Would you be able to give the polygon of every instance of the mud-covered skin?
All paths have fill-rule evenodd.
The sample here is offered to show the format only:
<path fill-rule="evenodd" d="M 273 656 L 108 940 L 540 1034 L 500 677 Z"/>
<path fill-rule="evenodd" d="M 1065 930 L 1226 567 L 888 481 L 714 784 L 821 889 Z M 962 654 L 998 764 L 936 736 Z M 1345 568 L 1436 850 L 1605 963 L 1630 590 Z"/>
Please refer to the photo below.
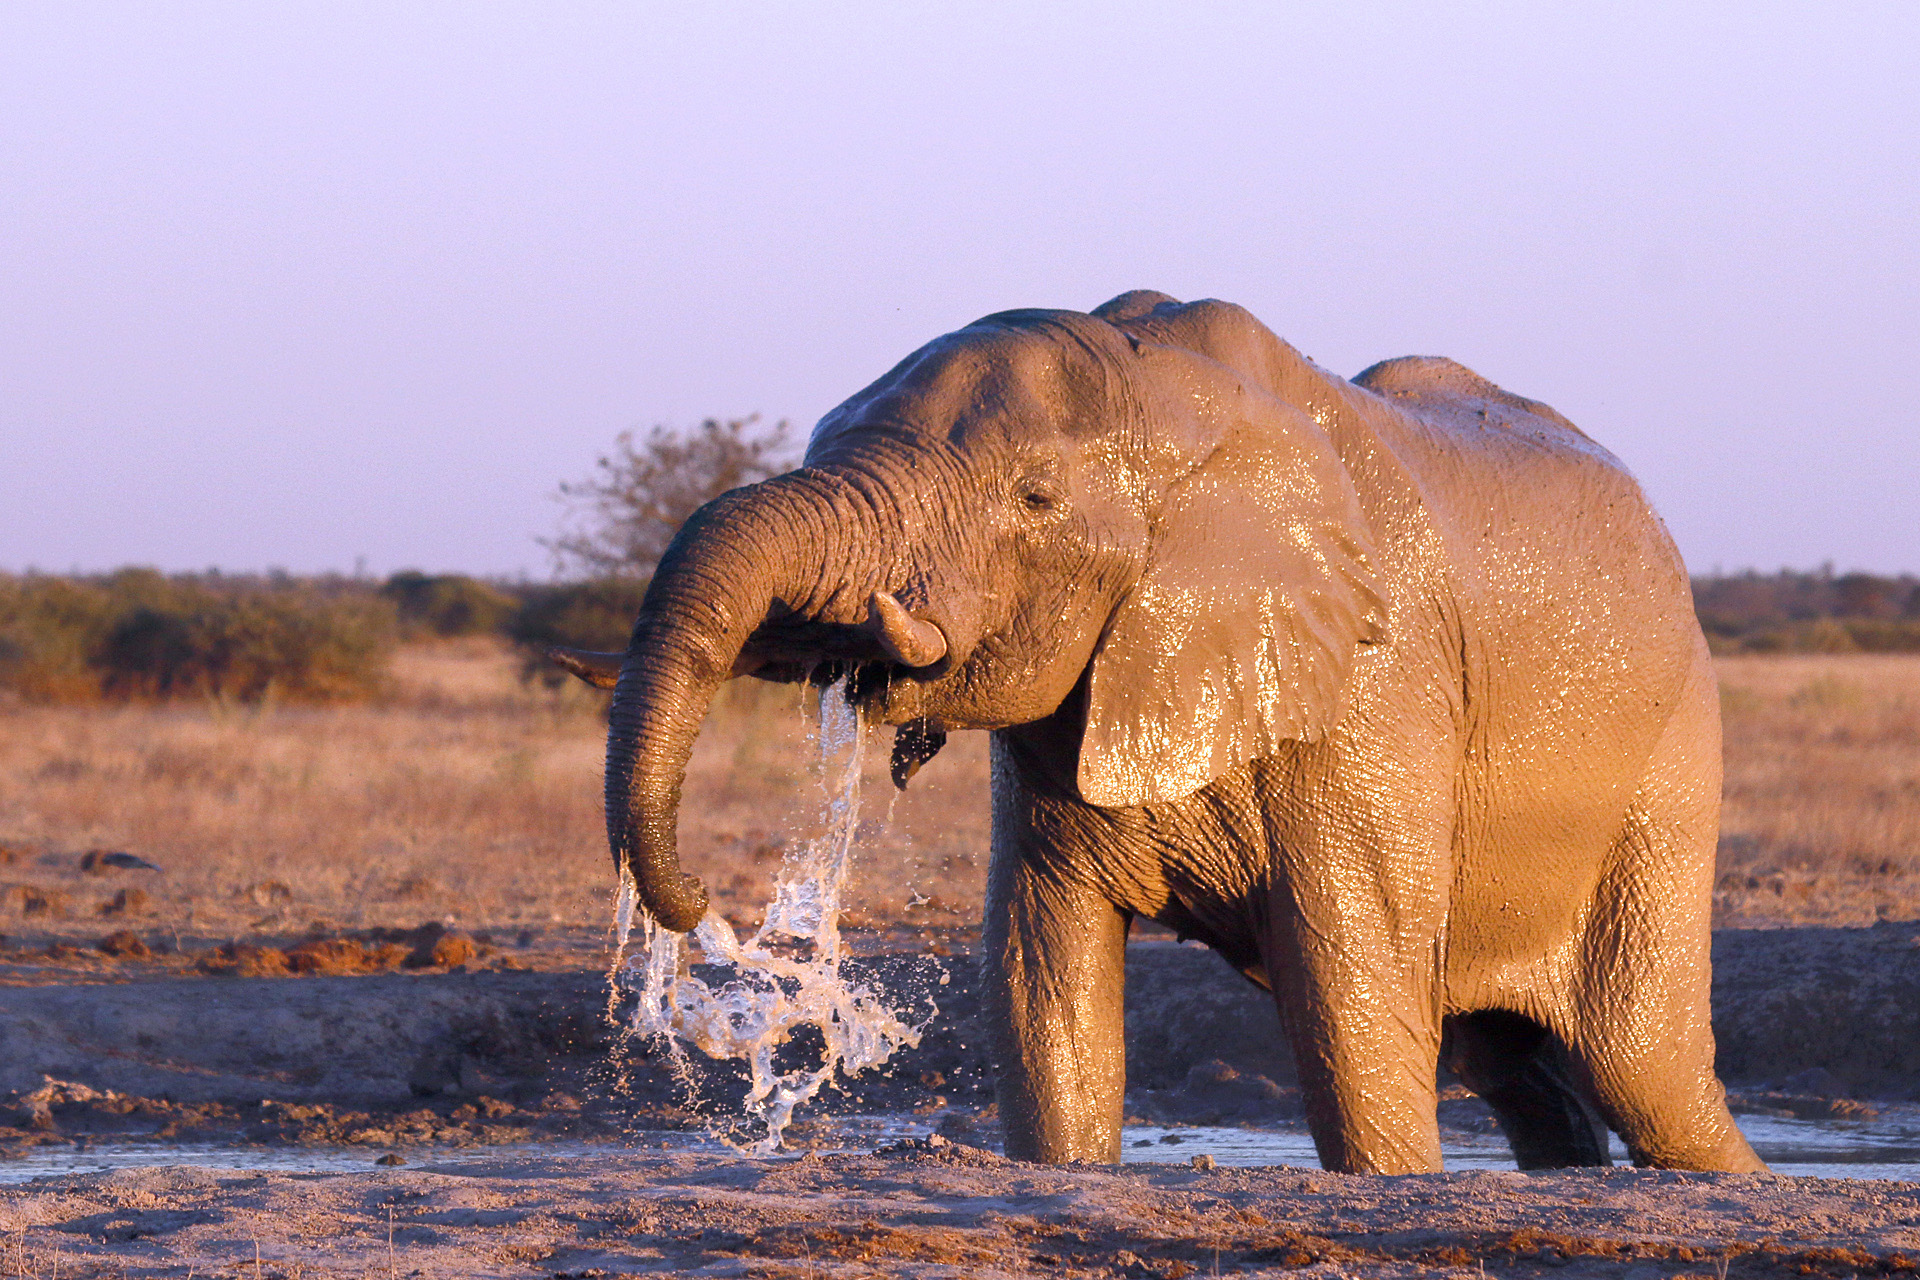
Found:
<path fill-rule="evenodd" d="M 608 831 L 655 914 L 678 929 L 699 918 L 671 842 L 677 780 L 712 689 L 733 670 L 793 679 L 823 661 L 858 667 L 860 696 L 886 722 L 914 725 L 915 758 L 946 729 L 994 729 L 994 845 L 986 917 L 987 987 L 1010 1155 L 1041 1160 L 1117 1159 L 1123 1078 L 1121 978 L 1128 920 L 1147 915 L 1205 941 L 1273 992 L 1293 1043 L 1316 1145 L 1329 1168 L 1380 1173 L 1439 1169 L 1433 1074 L 1446 1029 L 1456 1070 L 1485 1089 L 1527 1165 L 1603 1162 L 1591 1125 L 1597 1111 L 1644 1164 L 1754 1170 L 1712 1072 L 1707 917 L 1718 799 L 1718 707 L 1683 568 L 1663 528 L 1621 466 L 1551 410 L 1507 394 L 1450 361 L 1413 358 L 1375 366 L 1350 383 L 1316 368 L 1237 307 L 1130 293 L 1093 313 L 1008 312 L 931 343 L 820 423 L 802 471 L 724 498 L 695 517 L 662 563 L 623 662 L 608 746 Z M 940 660 L 914 669 L 895 659 L 920 641 L 876 632 L 877 613 L 938 628 Z"/>

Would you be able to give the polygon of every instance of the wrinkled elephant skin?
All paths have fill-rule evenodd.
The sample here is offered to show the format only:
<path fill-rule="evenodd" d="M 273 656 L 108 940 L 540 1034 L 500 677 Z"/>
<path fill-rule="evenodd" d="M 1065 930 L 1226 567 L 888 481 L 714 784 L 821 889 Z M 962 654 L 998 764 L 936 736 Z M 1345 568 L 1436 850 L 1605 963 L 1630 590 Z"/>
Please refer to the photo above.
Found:
<path fill-rule="evenodd" d="M 1338 1171 L 1438 1170 L 1435 1064 L 1444 1061 L 1493 1106 L 1523 1165 L 1604 1164 L 1610 1126 L 1641 1163 L 1689 1169 L 1758 1169 L 1715 1080 L 1708 1012 L 1708 900 L 1718 817 L 1719 731 L 1714 680 L 1672 540 L 1622 465 L 1560 416 L 1442 358 L 1388 360 L 1348 382 L 1315 366 L 1236 306 L 1138 292 L 1094 310 L 1003 312 L 928 344 L 820 422 L 800 470 L 724 496 L 690 519 L 660 565 L 624 655 L 574 658 L 591 679 L 615 680 L 607 772 L 609 840 L 655 916 L 675 930 L 698 922 L 706 894 L 679 866 L 674 827 L 680 780 L 701 718 L 719 682 L 743 672 L 781 681 L 846 670 L 870 716 L 901 727 L 894 772 L 901 784 L 957 729 L 993 731 L 993 835 L 983 947 L 1008 1154 L 1045 1161 L 1118 1160 L 1123 1086 L 1122 971 L 1129 921 L 1143 915 L 1208 944 L 1272 993 L 1291 1040 L 1321 1160 Z"/>

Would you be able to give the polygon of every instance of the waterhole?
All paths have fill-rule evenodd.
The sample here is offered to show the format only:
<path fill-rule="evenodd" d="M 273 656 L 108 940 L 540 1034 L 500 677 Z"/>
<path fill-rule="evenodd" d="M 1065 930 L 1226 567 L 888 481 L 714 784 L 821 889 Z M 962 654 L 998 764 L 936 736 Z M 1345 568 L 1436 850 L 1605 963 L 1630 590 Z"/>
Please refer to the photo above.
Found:
<path fill-rule="evenodd" d="M 34 1148 L 20 1158 L 0 1162 L 0 1185 L 13 1185 L 48 1176 L 105 1172 L 121 1168 L 192 1166 L 252 1173 L 377 1172 L 378 1149 L 363 1147 L 276 1147 L 102 1142 L 82 1149 L 65 1145 Z M 1741 1115 L 1737 1120 L 1757 1151 L 1778 1176 L 1920 1181 L 1920 1126 L 1800 1120 Z M 1129 1126 L 1123 1132 L 1123 1159 L 1129 1163 L 1189 1163 L 1195 1155 L 1209 1155 L 1221 1166 L 1318 1168 L 1311 1141 L 1303 1129 Z M 587 1160 L 624 1150 L 620 1145 L 557 1142 L 454 1149 L 410 1149 L 404 1154 L 409 1168 L 445 1172 L 525 1158 Z M 927 1116 L 870 1115 L 837 1117 L 822 1134 L 822 1150 L 869 1151 L 905 1137 L 925 1137 L 931 1132 Z M 1450 1135 L 1443 1147 L 1447 1171 L 1512 1170 L 1515 1163 L 1498 1137 Z M 672 1151 L 723 1151 L 728 1146 L 712 1136 L 683 1131 L 631 1134 L 632 1148 Z M 1617 1164 L 1626 1164 L 1625 1152 L 1616 1145 L 1613 1154 Z"/>
<path fill-rule="evenodd" d="M 1920 1181 L 1920 1128 L 1912 1125 L 1800 1120 L 1744 1115 L 1735 1119 L 1755 1150 L 1777 1176 L 1853 1178 Z M 1279 1165 L 1315 1168 L 1319 1163 L 1310 1137 L 1303 1128 L 1267 1129 L 1138 1126 L 1125 1130 L 1122 1156 L 1127 1162 L 1186 1163 L 1195 1155 L 1209 1154 L 1222 1166 L 1260 1167 Z M 1448 1134 L 1441 1145 L 1447 1172 L 1516 1169 L 1510 1149 L 1499 1135 Z M 1616 1166 L 1630 1168 L 1631 1160 L 1617 1137 L 1612 1137 L 1610 1154 Z"/>

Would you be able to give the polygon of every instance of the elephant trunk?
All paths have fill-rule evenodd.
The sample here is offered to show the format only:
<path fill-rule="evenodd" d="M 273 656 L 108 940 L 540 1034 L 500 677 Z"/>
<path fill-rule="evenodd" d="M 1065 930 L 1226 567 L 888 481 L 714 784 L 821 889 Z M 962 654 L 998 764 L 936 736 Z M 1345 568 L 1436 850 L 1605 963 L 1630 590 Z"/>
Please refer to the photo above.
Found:
<path fill-rule="evenodd" d="M 681 873 L 675 826 L 682 784 L 700 724 L 719 686 L 733 673 L 750 636 L 776 607 L 813 617 L 836 612 L 844 597 L 859 590 L 848 571 L 848 548 L 865 520 L 849 515 L 844 487 L 819 472 L 801 471 L 724 495 L 697 512 L 669 546 L 647 592 L 620 669 L 610 713 L 605 785 L 607 831 L 616 865 L 631 869 L 642 905 L 661 925 L 681 933 L 694 928 L 706 912 L 707 894 L 697 878 Z"/>

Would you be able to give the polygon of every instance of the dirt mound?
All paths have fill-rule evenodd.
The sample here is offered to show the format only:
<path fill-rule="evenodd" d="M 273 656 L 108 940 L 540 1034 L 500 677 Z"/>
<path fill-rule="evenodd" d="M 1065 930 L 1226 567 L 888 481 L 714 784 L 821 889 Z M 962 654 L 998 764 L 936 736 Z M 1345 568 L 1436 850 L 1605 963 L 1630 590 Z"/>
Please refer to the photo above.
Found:
<path fill-rule="evenodd" d="M 1166 1089 L 1130 1088 L 1127 1099 L 1129 1112 L 1156 1123 L 1199 1125 L 1275 1125 L 1297 1120 L 1304 1114 L 1298 1087 L 1283 1087 L 1264 1074 L 1240 1071 L 1215 1057 L 1195 1064 L 1178 1087 Z"/>
<path fill-rule="evenodd" d="M 199 971 L 212 976 L 277 977 L 293 975 L 337 976 L 389 972 L 400 969 L 454 968 L 475 963 L 491 954 L 492 946 L 435 921 L 408 930 L 378 929 L 311 938 L 288 949 L 237 941 L 223 944 L 197 962 Z"/>
<path fill-rule="evenodd" d="M 348 975 L 388 971 L 398 968 L 409 957 L 410 949 L 401 943 L 368 943 L 355 938 L 334 937 L 311 940 L 288 950 L 287 965 L 292 972 L 301 974 Z"/>
<path fill-rule="evenodd" d="M 1775 1110 L 1808 1118 L 1860 1116 L 1846 1099 L 1920 1100 L 1920 922 L 1881 923 L 1871 927 L 1722 930 L 1714 935 L 1713 1021 L 1720 1074 L 1755 1111 Z M 1131 946 L 1128 957 L 1128 1077 L 1130 1086 L 1158 1091 L 1189 1089 L 1188 1075 L 1198 1060 L 1215 1057 L 1242 1076 L 1264 1076 L 1282 1090 L 1296 1083 L 1292 1061 L 1270 997 L 1204 948 L 1158 943 Z"/>
<path fill-rule="evenodd" d="M 1728 1082 L 1778 1086 L 1777 1092 L 1799 1096 L 1920 1100 L 1920 923 L 1902 921 L 1863 928 L 1804 928 L 1720 931 L 1714 935 L 1714 1024 L 1720 1073 Z"/>

